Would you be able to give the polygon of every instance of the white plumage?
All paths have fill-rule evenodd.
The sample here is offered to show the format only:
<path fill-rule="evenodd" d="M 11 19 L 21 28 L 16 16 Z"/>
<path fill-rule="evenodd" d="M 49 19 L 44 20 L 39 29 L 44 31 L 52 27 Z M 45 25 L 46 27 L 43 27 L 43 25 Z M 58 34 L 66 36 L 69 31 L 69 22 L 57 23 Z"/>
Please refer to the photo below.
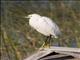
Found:
<path fill-rule="evenodd" d="M 57 36 L 60 35 L 61 32 L 60 32 L 59 28 L 56 23 L 53 22 L 50 18 L 43 16 L 41 16 L 37 14 L 31 14 L 26 17 L 24 18 L 30 18 L 29 21 L 30 26 L 32 27 L 42 34 L 46 36 L 50 36 L 50 35 L 55 37 L 55 38 L 59 37 Z"/>

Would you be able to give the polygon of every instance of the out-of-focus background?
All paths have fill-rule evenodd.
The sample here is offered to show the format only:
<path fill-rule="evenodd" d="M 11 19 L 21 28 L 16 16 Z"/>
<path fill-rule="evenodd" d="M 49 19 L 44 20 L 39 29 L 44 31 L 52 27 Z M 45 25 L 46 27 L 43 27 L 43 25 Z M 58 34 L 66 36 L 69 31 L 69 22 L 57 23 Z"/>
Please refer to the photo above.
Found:
<path fill-rule="evenodd" d="M 41 45 L 43 44 L 45 37 L 45 36 L 37 32 L 33 29 L 30 27 L 28 22 L 29 20 L 24 18 L 24 16 L 26 16 L 30 14 L 35 13 L 39 14 L 43 16 L 46 16 L 50 18 L 55 21 L 58 26 L 59 26 L 62 33 L 61 37 L 57 38 L 59 39 L 54 39 L 53 37 L 52 41 L 53 39 L 53 43 L 51 43 L 55 46 L 60 46 L 69 47 L 80 48 L 80 1 L 72 0 L 64 0 L 60 1 L 52 0 L 54 1 L 46 0 L 47 1 L 43 0 L 39 0 L 41 1 L 36 0 L 18 1 L 6 1 L 2 0 L 1 3 L 1 20 L 0 29 L 1 27 L 0 34 L 0 42 L 1 40 L 0 48 L 1 60 L 21 60 L 28 56 L 29 56 L 33 53 L 38 50 Z"/>

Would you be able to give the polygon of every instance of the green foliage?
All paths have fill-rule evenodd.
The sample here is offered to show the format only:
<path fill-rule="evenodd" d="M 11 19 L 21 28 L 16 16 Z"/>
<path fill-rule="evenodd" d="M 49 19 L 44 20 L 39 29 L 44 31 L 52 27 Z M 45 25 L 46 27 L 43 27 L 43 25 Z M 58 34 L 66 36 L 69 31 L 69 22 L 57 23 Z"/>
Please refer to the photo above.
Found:
<path fill-rule="evenodd" d="M 65 1 L 67 0 L 59 1 L 48 1 L 50 0 L 44 1 L 38 1 L 31 0 L 27 1 L 1 1 L 1 22 L 0 26 L 1 30 L 0 31 L 1 41 L 0 50 L 2 51 L 0 51 L 2 58 L 1 56 L 1 60 L 21 60 L 33 53 L 42 45 L 45 38 L 46 37 L 41 34 L 37 32 L 29 26 L 28 21 L 28 19 L 26 19 L 23 17 L 29 15 L 27 14 L 36 13 L 42 15 L 47 16 L 49 17 L 57 23 L 60 28 L 61 32 L 62 32 L 62 36 L 57 39 L 53 39 L 53 43 L 52 45 L 66 46 L 69 47 L 76 47 L 80 48 L 80 1 Z"/>

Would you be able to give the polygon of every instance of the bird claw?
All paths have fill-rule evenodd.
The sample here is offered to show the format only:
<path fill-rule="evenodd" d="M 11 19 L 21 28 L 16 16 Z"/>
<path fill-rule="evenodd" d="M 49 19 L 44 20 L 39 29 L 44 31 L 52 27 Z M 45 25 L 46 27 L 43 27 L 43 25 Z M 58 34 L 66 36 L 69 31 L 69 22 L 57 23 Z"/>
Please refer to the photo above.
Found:
<path fill-rule="evenodd" d="M 39 48 L 39 51 L 44 51 L 46 47 L 47 48 L 50 48 L 50 44 L 46 44 L 48 45 L 45 45 Z"/>

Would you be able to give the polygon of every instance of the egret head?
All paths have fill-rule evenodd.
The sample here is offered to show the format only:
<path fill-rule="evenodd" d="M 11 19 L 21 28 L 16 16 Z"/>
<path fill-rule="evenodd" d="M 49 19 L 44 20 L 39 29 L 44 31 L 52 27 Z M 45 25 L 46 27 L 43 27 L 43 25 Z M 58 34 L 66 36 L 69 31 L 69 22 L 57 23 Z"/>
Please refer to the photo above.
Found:
<path fill-rule="evenodd" d="M 40 15 L 36 14 L 31 14 L 27 16 L 24 17 L 27 18 L 32 18 L 35 17 L 33 18 L 40 17 Z"/>

